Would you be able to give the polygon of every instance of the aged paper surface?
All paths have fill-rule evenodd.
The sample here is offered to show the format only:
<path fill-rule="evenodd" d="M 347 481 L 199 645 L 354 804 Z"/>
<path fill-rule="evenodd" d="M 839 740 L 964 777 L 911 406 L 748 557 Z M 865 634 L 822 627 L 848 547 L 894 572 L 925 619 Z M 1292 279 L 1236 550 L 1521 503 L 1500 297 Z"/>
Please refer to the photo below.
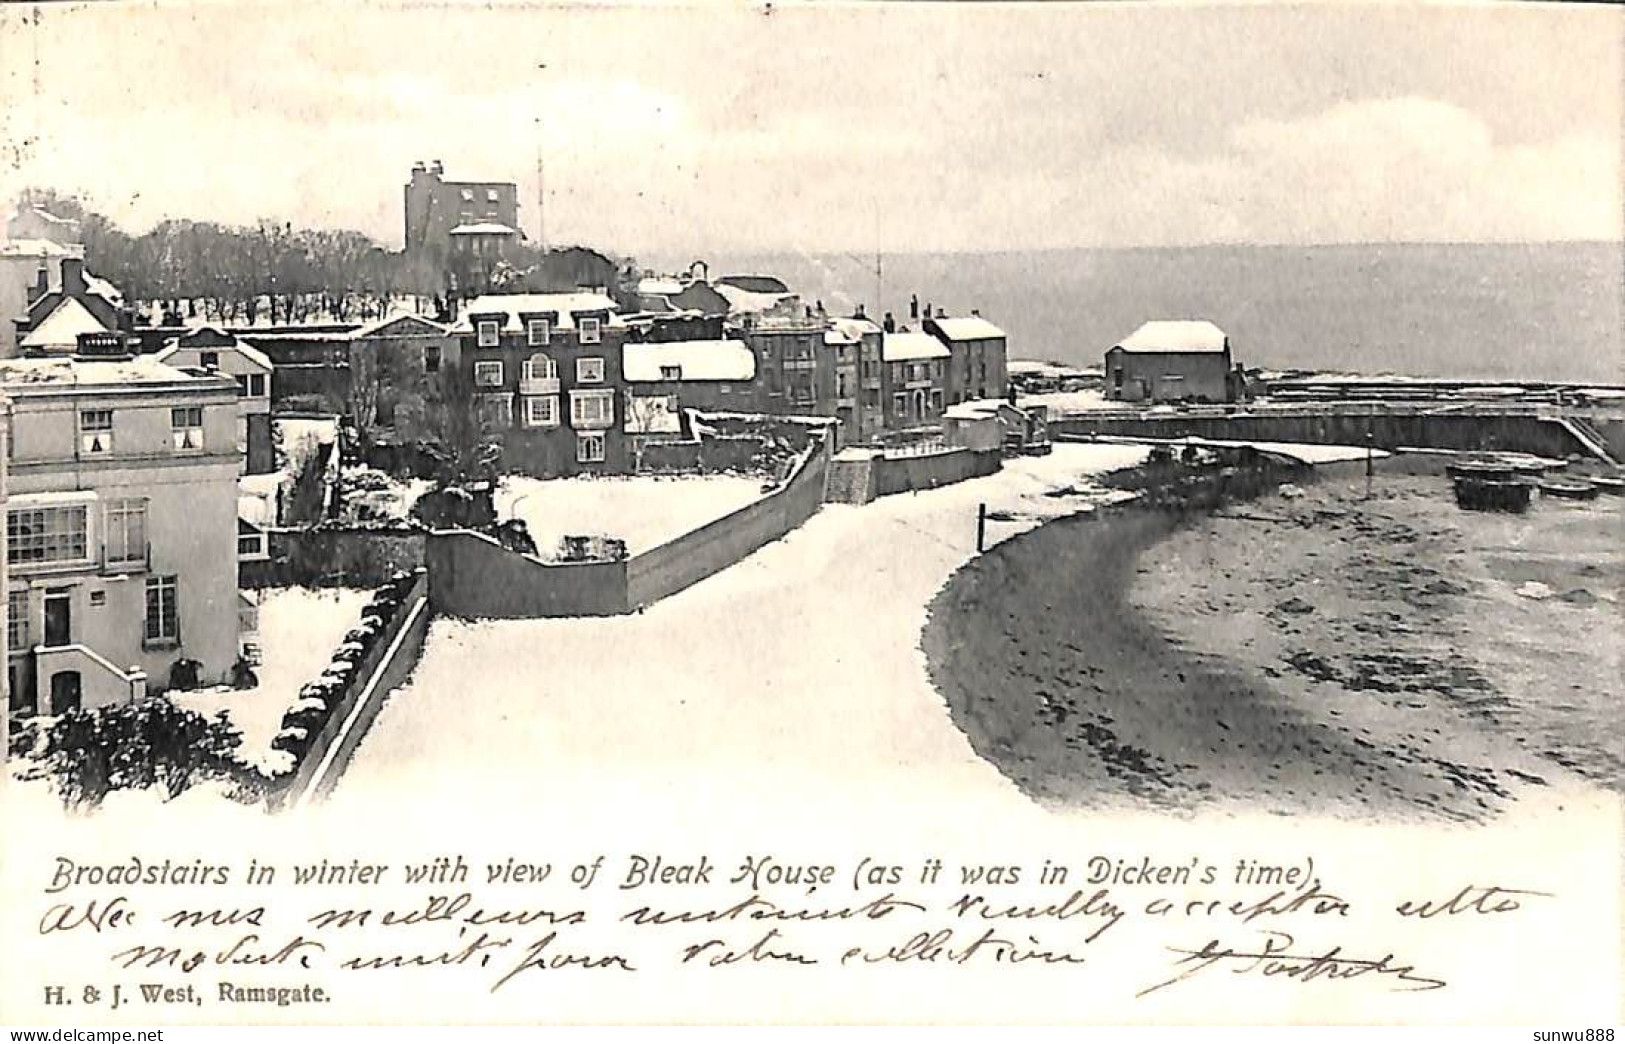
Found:
<path fill-rule="evenodd" d="M 8 329 L 11 754 L 0 800 L 0 1022 L 27 1025 L 518 1023 L 1492 1023 L 1581 1031 L 1621 1022 L 1622 918 L 1621 432 L 1621 13 L 1568 7 L 931 5 L 631 6 L 164 3 L 16 6 L 0 12 L 0 189 L 8 207 Z M 407 500 L 455 483 L 402 461 L 424 416 L 468 489 L 494 477 L 494 519 L 408 516 Z M 151 689 L 167 707 L 229 718 L 241 744 L 224 756 L 169 714 L 111 721 Z M 1451 483 L 1516 484 L 1525 513 L 1461 510 Z M 1133 357 L 1209 358 L 1223 347 L 1213 394 L 1177 361 L 1135 377 Z M 116 417 L 153 409 L 158 450 L 106 464 L 144 435 Z M 70 303 L 53 326 L 27 288 L 39 268 Z M 443 371 L 467 370 L 463 397 L 409 399 Z M 508 432 L 496 476 L 473 450 L 494 425 Z M 179 452 L 186 474 L 146 486 L 141 468 Z M 218 441 L 232 459 L 218 504 L 208 462 Z M 226 676 L 240 636 L 253 683 Z M 100 627 L 135 651 L 94 655 Z M 188 593 L 218 566 L 226 596 Z M 217 624 L 233 652 L 199 652 Z M 87 525 L 89 552 L 52 525 Z M 64 810 L 63 779 L 94 799 Z M 174 674 L 180 649 L 208 676 Z"/>

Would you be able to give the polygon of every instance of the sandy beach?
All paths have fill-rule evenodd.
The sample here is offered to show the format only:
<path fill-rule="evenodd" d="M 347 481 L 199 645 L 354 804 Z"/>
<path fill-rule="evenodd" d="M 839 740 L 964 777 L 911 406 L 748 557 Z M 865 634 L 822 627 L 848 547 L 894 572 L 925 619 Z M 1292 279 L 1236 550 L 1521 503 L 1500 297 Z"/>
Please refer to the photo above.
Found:
<path fill-rule="evenodd" d="M 1364 478 L 1328 477 L 1184 522 L 1146 510 L 1054 521 L 967 564 L 934 599 L 923 639 L 932 677 L 974 748 L 1034 799 L 1051 806 L 1308 812 L 1365 819 L 1488 819 L 1529 789 L 1622 786 L 1618 596 L 1625 570 L 1618 501 L 1542 502 L 1526 516 L 1474 515 L 1457 510 L 1442 476 L 1380 475 L 1367 501 Z"/>

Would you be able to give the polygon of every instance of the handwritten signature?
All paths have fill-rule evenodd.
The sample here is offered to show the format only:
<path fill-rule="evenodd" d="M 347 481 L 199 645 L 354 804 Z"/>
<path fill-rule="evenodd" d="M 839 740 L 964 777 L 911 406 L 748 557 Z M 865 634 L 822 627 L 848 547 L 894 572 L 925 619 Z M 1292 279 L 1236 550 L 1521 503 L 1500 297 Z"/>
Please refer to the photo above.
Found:
<path fill-rule="evenodd" d="M 1424 991 L 1445 988 L 1448 982 L 1421 973 L 1412 965 L 1403 963 L 1392 952 L 1374 959 L 1346 955 L 1340 944 L 1320 953 L 1294 952 L 1296 941 L 1292 935 L 1277 931 L 1264 931 L 1261 947 L 1236 949 L 1212 940 L 1197 950 L 1169 949 L 1183 955 L 1173 966 L 1184 969 L 1177 974 L 1138 992 L 1136 996 L 1141 997 L 1187 981 L 1208 969 L 1226 967 L 1234 974 L 1286 979 L 1296 983 L 1305 983 L 1319 979 L 1342 980 L 1372 976 L 1389 978 L 1404 991 Z"/>

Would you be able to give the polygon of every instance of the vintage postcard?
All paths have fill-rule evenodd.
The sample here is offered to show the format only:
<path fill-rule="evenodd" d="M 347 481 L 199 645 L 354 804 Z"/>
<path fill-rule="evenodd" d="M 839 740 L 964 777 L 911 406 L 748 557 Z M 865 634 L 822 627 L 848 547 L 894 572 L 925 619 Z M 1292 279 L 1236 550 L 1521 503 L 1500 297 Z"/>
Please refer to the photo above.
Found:
<path fill-rule="evenodd" d="M 0 7 L 0 496 L 7 735 L 0 793 L 0 1023 L 30 1027 L 579 1023 L 1518 1024 L 1547 1039 L 1610 1040 L 1621 1018 L 1625 720 L 1625 228 L 1620 181 L 1625 11 L 1571 4 L 302 3 L 157 1 Z"/>

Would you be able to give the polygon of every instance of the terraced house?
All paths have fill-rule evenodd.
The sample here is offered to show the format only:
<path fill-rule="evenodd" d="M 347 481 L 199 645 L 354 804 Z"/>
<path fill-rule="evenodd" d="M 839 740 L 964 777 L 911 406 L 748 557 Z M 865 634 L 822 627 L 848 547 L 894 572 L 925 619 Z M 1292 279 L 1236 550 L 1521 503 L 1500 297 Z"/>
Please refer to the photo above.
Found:
<path fill-rule="evenodd" d="M 53 714 L 141 698 L 150 689 L 227 680 L 239 655 L 237 552 L 238 389 L 230 377 L 188 374 L 149 357 L 119 357 L 120 337 L 110 334 L 95 343 L 106 355 L 0 360 L 0 391 L 13 403 L 6 526 L 8 683 L 13 711 Z"/>
<path fill-rule="evenodd" d="M 622 404 L 626 387 L 622 361 L 626 330 L 612 299 L 598 292 L 571 293 L 486 295 L 471 300 L 452 330 L 460 341 L 459 366 L 481 426 L 502 440 L 504 466 L 511 471 L 543 477 L 591 472 L 625 473 L 628 459 Z"/>

